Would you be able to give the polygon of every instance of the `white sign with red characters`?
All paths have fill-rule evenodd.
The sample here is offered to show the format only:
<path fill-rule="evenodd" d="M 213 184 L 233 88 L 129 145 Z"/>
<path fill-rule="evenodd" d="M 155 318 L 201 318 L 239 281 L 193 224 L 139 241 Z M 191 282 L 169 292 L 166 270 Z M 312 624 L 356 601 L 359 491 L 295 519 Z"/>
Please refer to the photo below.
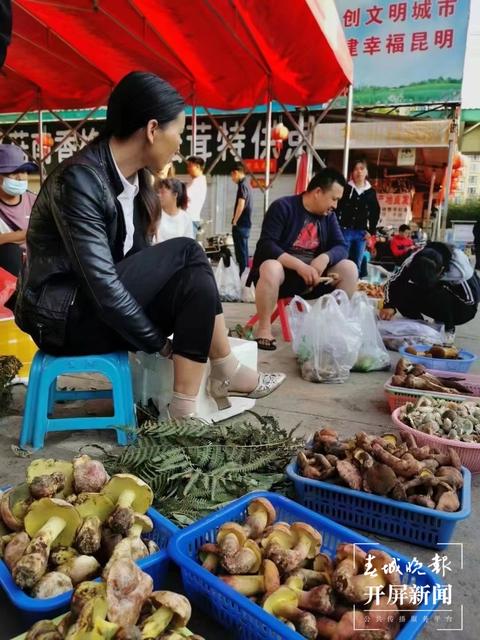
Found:
<path fill-rule="evenodd" d="M 381 211 L 380 215 L 379 226 L 392 226 L 397 227 L 402 224 L 406 224 L 412 219 L 411 198 L 410 193 L 377 193 L 377 196 Z"/>
<path fill-rule="evenodd" d="M 344 28 L 350 53 L 354 61 L 354 100 L 357 105 L 421 104 L 439 102 L 460 102 L 461 88 L 470 4 L 470 0 L 335 0 Z"/>

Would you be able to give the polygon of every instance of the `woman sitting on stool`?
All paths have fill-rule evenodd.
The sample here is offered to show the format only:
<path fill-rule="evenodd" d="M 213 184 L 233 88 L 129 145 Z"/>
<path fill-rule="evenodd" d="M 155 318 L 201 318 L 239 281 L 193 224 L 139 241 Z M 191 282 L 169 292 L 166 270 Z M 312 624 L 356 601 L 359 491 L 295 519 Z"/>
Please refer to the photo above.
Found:
<path fill-rule="evenodd" d="M 390 320 L 397 310 L 405 317 L 413 319 L 421 319 L 425 316 L 432 318 L 437 322 L 444 324 L 447 332 L 454 333 L 456 326 L 466 323 L 475 317 L 480 296 L 480 281 L 466 255 L 461 250 L 440 242 L 430 242 L 422 249 L 406 259 L 397 273 L 391 276 L 385 287 L 385 298 L 384 307 L 379 314 L 383 320 Z"/>
<path fill-rule="evenodd" d="M 284 374 L 262 374 L 240 364 L 230 349 L 221 305 L 213 273 L 203 249 L 191 238 L 175 238 L 149 247 L 159 216 L 159 201 L 151 183 L 151 173 L 155 174 L 170 162 L 179 149 L 185 124 L 184 101 L 173 87 L 152 73 L 132 72 L 121 80 L 110 96 L 103 134 L 55 170 L 44 183 L 32 211 L 27 237 L 27 260 L 23 267 L 16 294 L 15 316 L 18 326 L 31 335 L 40 349 L 55 355 L 84 355 L 122 350 L 142 351 L 172 356 L 174 368 L 174 391 L 169 410 L 172 417 L 197 415 L 196 400 L 208 356 L 211 360 L 210 390 L 220 409 L 229 406 L 228 395 L 260 398 L 274 391 L 284 381 Z M 172 345 L 166 338 L 173 333 Z"/>

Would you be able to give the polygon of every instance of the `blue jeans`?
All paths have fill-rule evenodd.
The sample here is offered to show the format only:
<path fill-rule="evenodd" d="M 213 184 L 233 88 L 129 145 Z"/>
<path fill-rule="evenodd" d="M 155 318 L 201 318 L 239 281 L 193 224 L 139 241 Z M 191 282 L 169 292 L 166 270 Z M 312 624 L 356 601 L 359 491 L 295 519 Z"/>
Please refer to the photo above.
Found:
<path fill-rule="evenodd" d="M 249 254 L 248 241 L 250 233 L 250 227 L 238 227 L 236 225 L 232 227 L 232 233 L 234 244 L 236 261 L 239 267 L 240 275 L 241 275 L 247 266 L 248 262 Z"/>
<path fill-rule="evenodd" d="M 366 247 L 365 232 L 364 230 L 355 230 L 342 228 L 343 235 L 347 245 L 348 257 L 356 264 L 359 271 L 360 272 L 361 265 Z"/>

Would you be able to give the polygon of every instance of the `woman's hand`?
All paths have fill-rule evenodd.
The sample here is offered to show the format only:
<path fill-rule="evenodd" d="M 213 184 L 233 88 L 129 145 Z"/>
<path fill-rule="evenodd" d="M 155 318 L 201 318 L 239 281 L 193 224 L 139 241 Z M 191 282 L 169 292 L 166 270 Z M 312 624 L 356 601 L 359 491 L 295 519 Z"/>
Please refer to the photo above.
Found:
<path fill-rule="evenodd" d="M 385 320 L 389 321 L 394 317 L 396 312 L 395 309 L 391 308 L 382 308 L 379 312 L 379 316 L 381 320 Z"/>

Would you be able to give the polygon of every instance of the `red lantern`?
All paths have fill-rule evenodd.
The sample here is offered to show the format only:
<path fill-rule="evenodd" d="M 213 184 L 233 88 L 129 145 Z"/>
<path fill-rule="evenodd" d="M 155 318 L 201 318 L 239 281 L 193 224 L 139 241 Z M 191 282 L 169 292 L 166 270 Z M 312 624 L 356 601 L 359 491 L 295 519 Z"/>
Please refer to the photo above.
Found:
<path fill-rule="evenodd" d="M 288 138 L 289 130 L 283 123 L 279 123 L 272 128 L 271 137 L 275 142 L 275 147 L 278 153 L 280 152 L 283 146 L 283 142 Z"/>

